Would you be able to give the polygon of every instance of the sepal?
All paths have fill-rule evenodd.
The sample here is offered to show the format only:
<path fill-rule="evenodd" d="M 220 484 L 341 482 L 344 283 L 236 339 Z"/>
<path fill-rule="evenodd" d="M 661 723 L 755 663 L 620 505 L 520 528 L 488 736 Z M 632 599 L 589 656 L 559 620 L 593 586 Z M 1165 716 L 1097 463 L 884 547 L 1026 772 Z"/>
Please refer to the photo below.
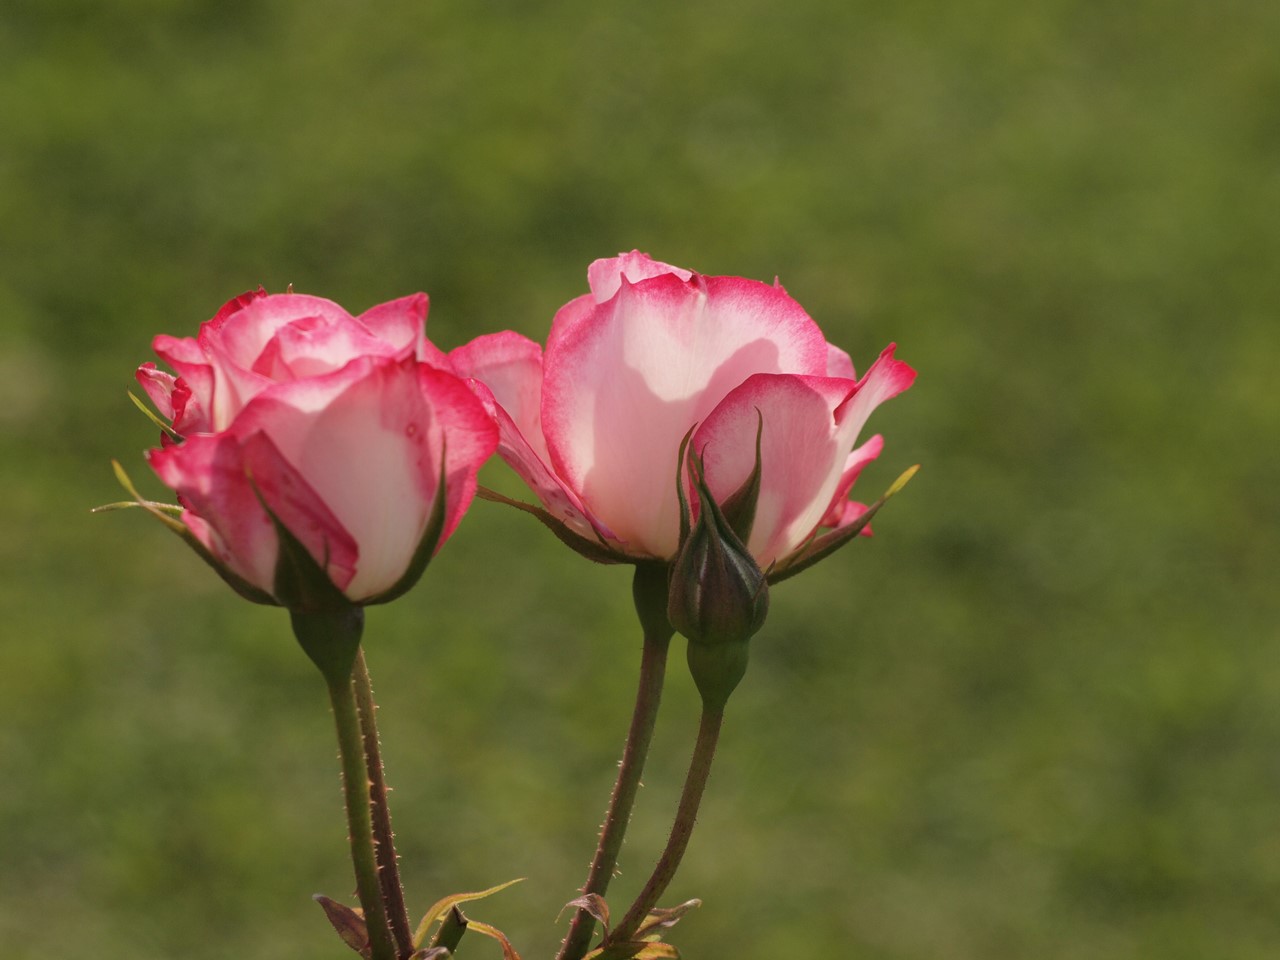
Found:
<path fill-rule="evenodd" d="M 132 391 L 128 391 L 128 396 L 133 403 L 153 424 L 161 430 L 162 434 L 175 443 L 181 443 L 185 438 L 166 423 L 139 398 Z"/>
<path fill-rule="evenodd" d="M 556 537 L 576 552 L 594 562 L 605 564 L 634 563 L 636 559 L 611 550 L 602 543 L 589 540 L 571 529 L 564 523 L 543 508 L 507 497 L 483 486 L 478 486 L 475 494 L 481 499 L 510 506 L 534 516 L 554 533 Z"/>
<path fill-rule="evenodd" d="M 113 459 L 112 464 L 117 481 L 133 497 L 133 501 L 110 504 L 95 508 L 94 513 L 134 507 L 142 508 L 178 536 L 228 584 L 242 598 L 258 604 L 280 606 L 279 602 L 270 594 L 253 585 L 233 571 L 207 548 L 178 517 L 183 511 L 180 506 L 160 503 L 143 499 L 119 462 Z"/>
<path fill-rule="evenodd" d="M 904 471 L 877 501 L 871 504 L 865 512 L 849 525 L 812 539 L 788 557 L 772 567 L 768 573 L 768 583 L 774 584 L 790 578 L 824 559 L 862 532 L 879 510 L 911 480 L 921 467 L 918 463 Z"/>

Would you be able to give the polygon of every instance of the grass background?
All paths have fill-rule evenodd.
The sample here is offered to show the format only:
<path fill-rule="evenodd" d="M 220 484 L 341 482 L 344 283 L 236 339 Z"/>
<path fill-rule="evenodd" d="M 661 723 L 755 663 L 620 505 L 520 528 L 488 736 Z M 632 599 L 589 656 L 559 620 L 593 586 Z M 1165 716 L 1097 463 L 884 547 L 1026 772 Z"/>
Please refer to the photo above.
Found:
<path fill-rule="evenodd" d="M 698 270 L 781 280 L 863 368 L 890 339 L 921 373 L 917 386 L 874 416 L 889 445 L 862 485 L 873 494 L 914 461 L 925 469 L 864 540 L 780 589 L 730 716 L 701 823 L 669 900 L 705 899 L 673 937 L 691 959 L 1272 958 L 1280 951 L 1280 536 L 1280 398 L 1275 381 L 1280 293 L 1280 6 L 1264 0 L 974 3 L 668 0 L 624 7 L 581 0 L 388 2 L 208 0 L 6 0 L 0 21 L 0 951 L 8 958 L 313 958 L 345 955 L 307 895 L 350 891 L 332 736 L 321 681 L 290 639 L 282 614 L 241 603 L 160 527 L 132 514 L 89 518 L 88 507 L 119 497 L 107 463 L 116 456 L 157 496 L 139 454 L 155 437 L 124 396 L 155 332 L 189 335 L 227 298 L 258 283 L 326 295 L 355 310 L 423 288 L 433 296 L 429 331 L 444 348 L 504 327 L 541 339 L 556 307 L 584 290 L 586 263 L 633 247 Z M 507 930 L 528 958 L 548 957 L 562 930 L 552 919 L 582 880 L 629 711 L 638 652 L 626 571 L 589 565 L 517 513 L 479 503 L 418 590 L 371 615 L 367 636 L 411 904 L 525 875 L 531 879 L 473 912 Z M 663 839 L 692 735 L 696 701 L 678 655 L 615 899 L 635 892 Z M 466 940 L 463 957 L 498 957 L 494 944 Z"/>

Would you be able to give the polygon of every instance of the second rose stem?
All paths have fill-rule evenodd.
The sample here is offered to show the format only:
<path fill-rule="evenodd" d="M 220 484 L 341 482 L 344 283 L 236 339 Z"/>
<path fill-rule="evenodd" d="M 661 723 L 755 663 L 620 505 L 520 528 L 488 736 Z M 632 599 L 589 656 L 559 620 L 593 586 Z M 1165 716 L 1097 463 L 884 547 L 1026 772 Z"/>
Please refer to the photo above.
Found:
<path fill-rule="evenodd" d="M 674 632 L 667 619 L 668 567 L 660 563 L 643 563 L 636 566 L 633 582 L 633 597 L 644 635 L 640 677 L 632 720 L 600 838 L 582 893 L 604 896 L 612 878 L 640 783 L 660 703 L 668 648 Z M 589 910 L 578 909 L 556 960 L 579 960 L 587 951 L 596 922 Z"/>
<path fill-rule="evenodd" d="M 723 706 L 704 707 L 693 754 L 668 843 L 649 880 L 622 921 L 618 923 L 606 942 L 615 943 L 628 940 L 635 934 L 666 889 L 678 869 L 692 833 L 703 793 L 708 780 L 723 719 Z"/>
<path fill-rule="evenodd" d="M 364 653 L 362 648 L 357 654 L 352 675 L 352 681 L 360 723 L 368 778 L 372 835 L 382 899 L 398 957 L 405 960 L 414 950 L 411 930 L 398 869 L 398 859 L 395 849 L 384 770 L 380 754 L 380 746 L 376 723 L 376 708 Z"/>

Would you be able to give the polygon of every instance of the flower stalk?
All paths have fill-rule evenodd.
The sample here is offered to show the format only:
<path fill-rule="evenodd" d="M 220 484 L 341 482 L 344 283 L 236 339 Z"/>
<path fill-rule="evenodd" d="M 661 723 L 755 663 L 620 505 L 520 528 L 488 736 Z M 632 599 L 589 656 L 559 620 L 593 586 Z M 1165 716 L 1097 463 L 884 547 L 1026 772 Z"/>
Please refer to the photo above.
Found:
<path fill-rule="evenodd" d="M 668 650 L 673 631 L 667 619 L 668 591 L 668 567 L 657 562 L 637 564 L 633 583 L 633 595 L 644 636 L 640 676 L 632 719 L 597 849 L 582 890 L 584 896 L 597 895 L 603 897 L 613 876 L 640 784 L 660 704 Z M 556 960 L 579 960 L 585 954 L 595 927 L 596 919 L 587 909 L 578 909 Z"/>
<path fill-rule="evenodd" d="M 633 936 L 665 892 L 680 865 L 693 831 L 701 801 L 709 776 L 724 716 L 722 707 L 703 707 L 697 739 L 668 842 L 648 881 L 627 913 L 610 934 L 608 944 L 624 942 Z"/>
<path fill-rule="evenodd" d="M 397 954 L 392 941 L 379 876 L 370 804 L 370 787 L 357 699 L 353 682 L 349 676 L 346 680 L 326 676 L 339 743 L 351 852 L 356 877 L 358 894 L 362 907 L 369 940 L 370 960 L 397 960 Z"/>
<path fill-rule="evenodd" d="M 413 952 L 413 938 L 398 869 L 398 857 L 395 850 L 386 783 L 376 723 L 376 705 L 373 699 L 371 681 L 362 649 L 357 653 L 352 680 L 361 731 L 370 798 L 371 830 L 382 900 L 398 957 L 403 960 Z"/>

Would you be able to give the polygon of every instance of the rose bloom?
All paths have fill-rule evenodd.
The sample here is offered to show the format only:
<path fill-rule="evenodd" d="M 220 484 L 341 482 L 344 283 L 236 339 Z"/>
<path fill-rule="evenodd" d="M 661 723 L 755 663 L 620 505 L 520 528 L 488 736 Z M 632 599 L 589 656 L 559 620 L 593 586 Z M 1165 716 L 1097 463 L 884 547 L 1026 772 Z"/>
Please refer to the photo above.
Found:
<path fill-rule="evenodd" d="M 488 386 L 502 433 L 499 450 L 553 517 L 621 559 L 671 559 L 679 547 L 680 511 L 677 483 L 680 444 L 692 427 L 691 449 L 703 458 L 707 485 L 719 504 L 740 488 L 755 468 L 759 428 L 761 476 L 755 518 L 747 545 L 761 568 L 785 561 L 821 529 L 837 531 L 852 524 L 867 508 L 847 498 L 858 473 L 883 449 L 878 434 L 854 447 L 874 407 L 910 387 L 916 372 L 886 349 L 859 380 L 848 354 L 828 343 L 816 323 L 780 286 L 736 277 L 704 276 L 654 260 L 638 251 L 594 262 L 587 272 L 591 292 L 569 302 L 556 314 L 545 349 L 512 331 L 481 337 L 450 354 L 459 372 Z"/>
<path fill-rule="evenodd" d="M 422 293 L 383 304 L 354 317 L 332 301 L 299 294 L 267 295 L 261 290 L 231 300 L 191 338 L 155 337 L 154 351 L 178 373 L 175 377 L 146 362 L 136 376 L 174 433 L 147 456 L 159 478 L 176 491 L 185 510 L 182 521 L 219 563 L 256 588 L 272 594 L 280 542 L 268 508 L 353 603 L 374 600 L 400 583 L 426 534 L 438 498 L 443 496 L 443 528 L 435 549 L 453 532 L 474 495 L 478 468 L 496 448 L 497 429 L 481 401 L 453 372 L 448 358 L 424 337 L 428 299 Z"/>

